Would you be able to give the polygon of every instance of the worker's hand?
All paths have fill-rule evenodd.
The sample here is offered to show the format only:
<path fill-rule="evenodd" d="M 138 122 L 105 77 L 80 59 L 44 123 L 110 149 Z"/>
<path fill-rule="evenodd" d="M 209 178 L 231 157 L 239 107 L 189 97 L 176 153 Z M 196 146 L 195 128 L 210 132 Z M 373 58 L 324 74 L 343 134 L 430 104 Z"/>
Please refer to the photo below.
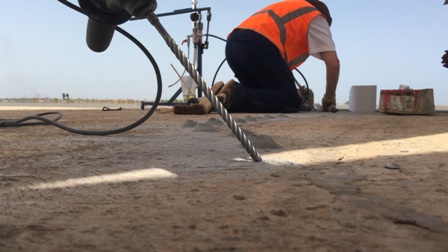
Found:
<path fill-rule="evenodd" d="M 448 50 L 446 50 L 444 55 L 442 57 L 442 63 L 444 67 L 448 68 Z"/>
<path fill-rule="evenodd" d="M 334 113 L 338 111 L 336 107 L 336 98 L 333 96 L 329 96 L 325 95 L 322 99 L 322 106 L 324 111 L 327 112 L 332 112 Z"/>

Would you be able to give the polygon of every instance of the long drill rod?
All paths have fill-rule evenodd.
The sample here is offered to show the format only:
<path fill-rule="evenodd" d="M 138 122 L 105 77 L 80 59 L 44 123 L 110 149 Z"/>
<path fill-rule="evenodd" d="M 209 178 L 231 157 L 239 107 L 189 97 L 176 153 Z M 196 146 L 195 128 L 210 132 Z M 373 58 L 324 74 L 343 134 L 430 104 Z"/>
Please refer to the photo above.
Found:
<path fill-rule="evenodd" d="M 241 143 L 245 148 L 255 162 L 261 162 L 262 158 L 245 134 L 232 118 L 228 112 L 219 101 L 208 87 L 205 82 L 203 78 L 190 62 L 180 48 L 169 34 L 161 24 L 158 18 L 154 12 L 150 12 L 146 17 L 150 23 L 154 26 L 163 38 L 171 50 L 175 55 L 186 70 L 195 81 L 208 99 L 209 99 L 216 110 L 220 115 Z"/>

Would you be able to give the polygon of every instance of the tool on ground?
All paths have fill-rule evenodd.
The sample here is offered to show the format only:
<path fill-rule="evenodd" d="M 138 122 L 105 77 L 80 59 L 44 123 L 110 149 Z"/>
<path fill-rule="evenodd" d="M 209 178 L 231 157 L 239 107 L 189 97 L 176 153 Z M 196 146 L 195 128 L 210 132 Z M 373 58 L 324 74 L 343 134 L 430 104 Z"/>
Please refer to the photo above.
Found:
<path fill-rule="evenodd" d="M 316 110 L 314 107 L 314 94 L 312 90 L 308 88 L 306 88 L 297 83 L 298 87 L 299 85 L 298 93 L 302 103 L 300 110 L 301 111 L 309 111 Z"/>
<path fill-rule="evenodd" d="M 177 115 L 205 115 L 206 113 L 205 107 L 203 105 L 199 104 L 179 104 L 173 106 L 173 113 Z"/>

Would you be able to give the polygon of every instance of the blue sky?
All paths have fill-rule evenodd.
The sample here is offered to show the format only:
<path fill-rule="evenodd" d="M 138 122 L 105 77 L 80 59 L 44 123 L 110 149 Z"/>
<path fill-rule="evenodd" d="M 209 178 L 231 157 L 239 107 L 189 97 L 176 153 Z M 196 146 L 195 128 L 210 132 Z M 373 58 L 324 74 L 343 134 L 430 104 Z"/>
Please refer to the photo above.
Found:
<path fill-rule="evenodd" d="M 150 63 L 137 47 L 117 32 L 109 49 L 102 53 L 91 52 L 86 46 L 85 37 L 87 18 L 63 5 L 56 0 L 37 1 L 33 0 L 5 1 L 0 10 L 0 98 L 29 97 L 61 97 L 63 93 L 69 93 L 71 98 L 98 98 L 150 100 L 155 99 L 156 89 L 154 72 Z M 380 89 L 397 89 L 400 84 L 405 84 L 415 89 L 434 88 L 436 105 L 448 105 L 448 69 L 443 68 L 440 63 L 443 52 L 448 49 L 448 6 L 443 6 L 443 0 L 404 0 L 382 1 L 348 0 L 341 1 L 327 0 L 333 19 L 332 31 L 341 63 L 341 74 L 337 92 L 338 104 L 349 100 L 350 87 L 354 85 L 377 85 L 379 94 Z M 170 64 L 174 65 L 178 71 L 182 72 L 182 67 L 155 29 L 146 21 L 125 22 L 121 27 L 140 40 L 157 60 L 163 79 L 163 98 L 169 99 L 180 86 L 167 87 L 178 79 Z M 198 7 L 211 7 L 212 17 L 210 25 L 210 34 L 225 38 L 232 29 L 247 17 L 259 9 L 276 1 L 260 0 L 245 1 L 237 0 L 199 0 Z M 203 77 L 210 86 L 215 73 L 224 56 L 224 42 L 210 37 L 210 44 L 203 56 Z M 322 61 L 311 58 L 298 69 L 305 75 L 319 102 L 324 92 L 325 82 L 325 67 Z M 179 45 L 191 33 L 192 25 L 188 14 L 159 18 L 162 24 Z M 170 1 L 158 1 L 157 14 L 191 7 L 191 0 L 174 0 Z M 234 77 L 226 64 L 218 74 L 217 79 L 225 82 Z M 187 55 L 188 48 L 185 43 L 181 48 Z M 296 74 L 297 79 L 303 84 L 301 77 Z"/>

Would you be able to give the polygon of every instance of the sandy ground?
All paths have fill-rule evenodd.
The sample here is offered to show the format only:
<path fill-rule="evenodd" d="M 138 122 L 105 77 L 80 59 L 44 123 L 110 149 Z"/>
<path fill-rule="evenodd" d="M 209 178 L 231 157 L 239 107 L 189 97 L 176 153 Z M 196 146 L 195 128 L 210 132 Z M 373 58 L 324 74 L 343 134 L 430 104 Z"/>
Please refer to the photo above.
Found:
<path fill-rule="evenodd" d="M 303 112 L 296 114 L 232 114 L 262 156 L 264 162 L 253 162 L 246 151 L 217 114 L 202 116 L 181 116 L 170 113 L 156 113 L 143 125 L 122 134 L 107 136 L 88 136 L 72 134 L 52 126 L 6 127 L 0 129 L 0 251 L 358 251 L 448 251 L 448 113 L 437 113 L 433 116 L 397 116 L 378 113 L 361 114 L 342 111 L 338 113 Z M 66 126 L 88 130 L 102 130 L 123 127 L 141 118 L 146 111 L 131 109 L 105 112 L 98 110 L 66 110 L 60 122 Z M 20 118 L 45 111 L 15 110 L 0 110 L 0 119 Z"/>

